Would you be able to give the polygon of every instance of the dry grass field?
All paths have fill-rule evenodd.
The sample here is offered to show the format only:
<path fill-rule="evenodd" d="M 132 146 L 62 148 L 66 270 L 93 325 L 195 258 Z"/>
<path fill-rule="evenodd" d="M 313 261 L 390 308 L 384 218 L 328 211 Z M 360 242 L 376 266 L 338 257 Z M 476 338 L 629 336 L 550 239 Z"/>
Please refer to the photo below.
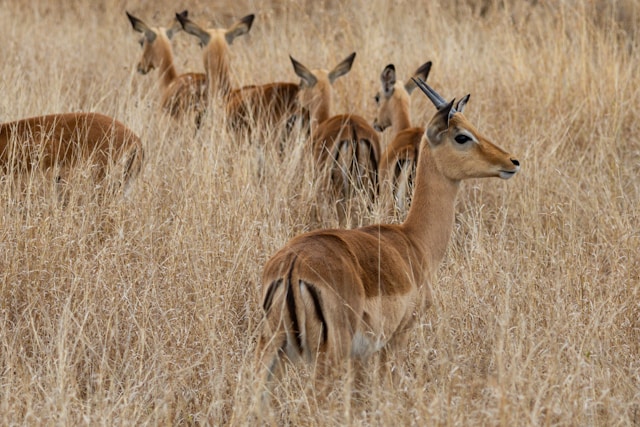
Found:
<path fill-rule="evenodd" d="M 52 184 L 38 175 L 27 178 L 18 189 L 10 176 L 0 177 L 0 425 L 501 425 L 640 426 L 640 120 L 640 2 L 636 0 L 482 1 L 246 1 L 38 0 L 31 2 L 7 0 L 0 11 L 0 122 L 66 111 L 96 111 L 116 117 L 143 138 L 146 155 L 143 171 L 127 197 L 101 198 L 80 178 L 69 187 L 63 202 Z M 353 382 L 345 377 L 324 397 L 313 389 L 305 369 L 291 369 L 275 386 L 272 406 L 259 415 L 253 352 L 261 316 L 260 275 L 265 261 L 290 238 L 306 230 L 337 225 L 336 215 L 322 204 L 308 167 L 303 138 L 292 137 L 282 159 L 267 128 L 252 142 L 229 136 L 220 109 L 212 106 L 199 130 L 159 114 L 158 72 L 144 76 L 135 72 L 141 50 L 124 10 L 154 25 L 169 25 L 175 13 L 185 8 L 197 22 L 226 26 L 250 12 L 257 15 L 251 31 L 230 46 L 234 85 L 297 80 L 288 55 L 313 68 L 330 68 L 353 51 L 358 52 L 352 71 L 334 84 L 334 113 L 356 112 L 373 121 L 380 71 L 393 62 L 402 80 L 428 59 L 434 63 L 428 82 L 447 98 L 473 94 L 464 113 L 481 131 L 520 159 L 522 171 L 509 181 L 490 179 L 465 182 L 458 198 L 455 229 L 433 288 L 435 305 L 420 316 L 407 349 L 410 364 L 400 367 L 402 382 L 396 388 L 377 379 L 374 360 L 364 399 L 352 400 Z M 196 38 L 181 32 L 172 40 L 178 71 L 204 71 Z M 436 110 L 418 90 L 412 96 L 414 124 L 423 126 Z M 364 225 L 385 219 L 377 210 L 357 220 Z"/>

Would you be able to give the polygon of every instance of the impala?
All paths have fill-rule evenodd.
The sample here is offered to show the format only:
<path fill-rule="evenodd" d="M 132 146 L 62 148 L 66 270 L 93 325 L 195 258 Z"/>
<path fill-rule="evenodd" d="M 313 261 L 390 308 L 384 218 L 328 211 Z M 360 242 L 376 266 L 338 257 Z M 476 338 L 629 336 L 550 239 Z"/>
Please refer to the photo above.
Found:
<path fill-rule="evenodd" d="M 391 207 L 398 214 L 405 214 L 411 201 L 411 195 L 415 178 L 415 170 L 417 165 L 420 142 L 425 131 L 424 127 L 411 127 L 410 96 L 416 86 L 413 78 L 404 83 L 396 78 L 396 71 L 393 64 L 388 64 L 381 73 L 381 90 L 375 96 L 377 107 L 377 114 L 374 120 L 374 128 L 380 132 L 390 127 L 392 132 L 392 140 L 383 153 L 380 160 L 379 169 L 381 185 L 381 201 Z M 420 66 L 414 74 L 414 78 L 419 78 L 426 81 L 432 65 L 431 60 Z"/>
<path fill-rule="evenodd" d="M 330 229 L 306 233 L 292 239 L 269 259 L 264 268 L 262 277 L 264 318 L 256 349 L 257 362 L 267 382 L 276 375 L 283 360 L 302 361 L 318 366 L 317 375 L 346 360 L 353 359 L 364 361 L 380 350 L 387 359 L 395 349 L 405 349 L 409 334 L 418 314 L 432 304 L 431 283 L 445 252 L 453 228 L 455 201 L 462 180 L 483 177 L 511 178 L 521 168 L 518 160 L 482 136 L 463 114 L 453 107 L 455 101 L 447 102 L 424 82 L 415 80 L 437 108 L 437 112 L 429 122 L 422 140 L 413 200 L 406 219 L 400 224 L 380 224 L 350 230 Z"/>
<path fill-rule="evenodd" d="M 117 166 L 121 175 L 119 180 L 125 191 L 140 171 L 143 159 L 143 148 L 139 137 L 122 123 L 110 117 L 96 113 L 67 113 L 41 116 L 0 124 L 0 162 L 3 173 L 15 173 L 40 171 L 46 174 L 54 174 L 56 181 L 66 181 L 76 167 L 89 167 L 93 178 L 98 182 L 105 178 L 112 168 Z"/>
<path fill-rule="evenodd" d="M 220 28 L 205 29 L 190 20 L 186 15 L 176 14 L 176 17 L 184 30 L 188 33 L 197 37 L 203 49 L 203 58 L 208 88 L 208 96 L 214 99 L 219 96 L 224 102 L 233 88 L 230 82 L 229 47 L 236 37 L 246 34 L 250 31 L 254 18 L 253 14 L 247 15 L 228 29 Z"/>
<path fill-rule="evenodd" d="M 302 64 L 291 58 L 296 74 L 302 79 L 297 97 L 299 106 L 309 112 L 311 131 L 311 144 L 317 166 L 322 169 L 328 168 L 331 191 L 336 202 L 341 224 L 346 216 L 347 202 L 358 192 L 365 192 L 371 202 L 377 192 L 378 161 L 380 154 L 380 146 L 378 134 L 365 119 L 357 115 L 346 114 L 331 116 L 331 84 L 339 77 L 349 72 L 356 54 L 354 52 L 332 70 L 310 70 Z"/>
<path fill-rule="evenodd" d="M 182 30 L 181 24 L 176 20 L 172 26 L 167 29 L 160 27 L 150 27 L 140 19 L 126 12 L 128 18 L 134 30 L 144 34 L 140 41 L 143 52 L 137 67 L 139 73 L 146 74 L 155 68 L 159 70 L 161 93 L 161 108 L 175 118 L 179 118 L 190 112 L 195 113 L 197 123 L 199 123 L 206 106 L 206 91 L 207 85 L 205 73 L 190 73 L 178 74 L 175 67 L 171 44 L 171 40 L 176 33 Z M 186 10 L 177 15 L 185 17 L 189 14 Z"/>

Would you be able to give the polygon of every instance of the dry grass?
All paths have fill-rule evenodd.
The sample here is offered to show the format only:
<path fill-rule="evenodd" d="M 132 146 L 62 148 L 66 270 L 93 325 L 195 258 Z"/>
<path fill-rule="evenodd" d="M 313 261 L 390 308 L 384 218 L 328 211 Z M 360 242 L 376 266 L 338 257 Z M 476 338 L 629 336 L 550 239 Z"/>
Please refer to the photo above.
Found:
<path fill-rule="evenodd" d="M 239 0 L 228 4 L 186 0 L 178 9 L 188 8 L 195 20 L 226 24 L 253 11 L 258 17 L 250 34 L 232 45 L 235 84 L 295 81 L 287 54 L 312 67 L 331 66 L 354 50 L 358 53 L 352 72 L 336 83 L 334 112 L 355 111 L 371 119 L 379 72 L 392 61 L 403 78 L 426 60 L 435 61 L 429 81 L 448 98 L 473 93 L 466 115 L 498 143 L 519 157 L 523 170 L 512 181 L 468 181 L 460 194 L 455 232 L 434 288 L 435 307 L 423 315 L 407 350 L 411 359 L 400 388 L 392 389 L 371 379 L 366 402 L 351 405 L 349 380 L 337 384 L 331 396 L 316 396 L 302 371 L 291 370 L 275 392 L 282 405 L 262 421 L 297 425 L 640 425 L 640 129 L 637 119 L 640 101 L 637 1 L 535 2 L 486 1 L 428 2 L 311 2 L 273 1 L 272 7 Z M 131 195 L 123 200 L 94 200 L 87 183 L 78 182 L 65 208 L 44 180 L 33 178 L 25 192 L 14 191 L 7 179 L 0 180 L 0 425 L 60 425 L 257 424 L 253 413 L 258 395 L 252 383 L 254 337 L 260 318 L 258 283 L 264 261 L 290 238 L 312 226 L 314 187 L 299 142 L 293 141 L 291 153 L 280 161 L 264 135 L 265 150 L 231 138 L 222 129 L 222 118 L 213 111 L 198 134 L 157 114 L 156 74 L 141 76 L 134 72 L 140 51 L 124 11 L 129 10 L 149 22 L 167 24 L 178 7 L 172 2 L 70 1 L 4 2 L 2 17 L 0 120 L 5 121 L 52 112 L 97 111 L 116 116 L 144 138 L 147 162 Z M 174 44 L 179 70 L 202 70 L 196 39 L 179 33 Z M 421 95 L 414 95 L 414 123 L 424 123 L 434 110 Z M 324 215 L 324 226 L 335 224 L 335 217 Z M 264 172 L 258 177 L 259 157 L 264 157 Z"/>

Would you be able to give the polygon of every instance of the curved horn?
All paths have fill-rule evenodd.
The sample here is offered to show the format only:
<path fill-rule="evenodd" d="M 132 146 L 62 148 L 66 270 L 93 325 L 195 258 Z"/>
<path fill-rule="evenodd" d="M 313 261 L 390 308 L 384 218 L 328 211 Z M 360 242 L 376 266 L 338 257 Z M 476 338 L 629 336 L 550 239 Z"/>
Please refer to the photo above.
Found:
<path fill-rule="evenodd" d="M 412 79 L 421 90 L 423 91 L 436 107 L 439 110 L 444 107 L 448 105 L 448 104 L 441 95 L 440 95 L 432 88 L 425 82 L 420 78 L 412 77 Z M 451 117 L 458 111 L 452 106 L 448 117 Z"/>

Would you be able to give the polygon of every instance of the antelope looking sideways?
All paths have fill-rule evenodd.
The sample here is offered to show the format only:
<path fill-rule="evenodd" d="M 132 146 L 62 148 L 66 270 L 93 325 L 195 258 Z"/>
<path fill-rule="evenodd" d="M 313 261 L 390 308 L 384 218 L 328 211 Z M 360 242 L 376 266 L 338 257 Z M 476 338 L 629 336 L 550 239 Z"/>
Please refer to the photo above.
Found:
<path fill-rule="evenodd" d="M 56 181 L 67 181 L 74 168 L 86 166 L 90 167 L 94 179 L 99 182 L 105 178 L 112 167 L 118 166 L 122 174 L 120 183 L 125 191 L 140 171 L 144 155 L 140 138 L 122 123 L 110 117 L 96 113 L 65 113 L 29 118 L 7 123 L 0 124 L 0 167 L 3 173 L 30 173 L 37 169 L 47 174 L 53 173 Z"/>
<path fill-rule="evenodd" d="M 406 218 L 402 224 L 380 224 L 350 230 L 332 229 L 309 232 L 294 238 L 267 261 L 262 275 L 264 320 L 259 336 L 256 351 L 257 362 L 267 381 L 277 374 L 283 359 L 316 363 L 321 373 L 350 358 L 365 360 L 378 351 L 388 358 L 395 349 L 404 350 L 417 313 L 432 305 L 431 283 L 445 252 L 453 228 L 456 197 L 462 180 L 483 177 L 511 178 L 520 168 L 519 161 L 483 137 L 465 117 L 424 82 L 417 80 L 419 86 L 439 110 L 428 123 L 422 142 L 416 174 L 416 185 L 412 203 Z"/>
<path fill-rule="evenodd" d="M 250 31 L 254 18 L 253 14 L 247 15 L 228 29 L 223 28 L 219 29 L 213 28 L 209 29 L 205 29 L 190 20 L 187 15 L 176 14 L 176 18 L 186 32 L 197 37 L 203 49 L 203 58 L 208 88 L 208 95 L 211 101 L 218 98 L 226 102 L 228 96 L 232 89 L 230 78 L 229 53 L 229 47 L 236 37 L 246 34 Z"/>
<path fill-rule="evenodd" d="M 350 71 L 355 57 L 354 52 L 332 70 L 310 70 L 302 64 L 291 58 L 296 74 L 302 79 L 297 97 L 299 107 L 309 112 L 312 149 L 317 166 L 321 169 L 328 167 L 331 191 L 336 200 L 340 222 L 343 223 L 346 216 L 347 203 L 357 191 L 361 191 L 368 195 L 369 202 L 373 200 L 377 192 L 378 181 L 377 177 L 380 146 L 378 135 L 365 119 L 357 115 L 346 114 L 331 116 L 331 86 L 336 79 Z"/>
<path fill-rule="evenodd" d="M 178 75 L 174 63 L 174 59 L 171 44 L 171 40 L 176 33 L 182 30 L 181 25 L 176 19 L 171 27 L 167 29 L 160 27 L 152 28 L 138 18 L 126 12 L 128 18 L 134 30 L 144 34 L 140 41 L 143 52 L 137 67 L 138 72 L 144 75 L 154 69 L 158 68 L 162 94 L 161 103 L 162 109 L 175 118 L 179 118 L 190 112 L 195 113 L 196 124 L 200 122 L 201 116 L 206 108 L 206 97 L 207 81 L 204 73 L 186 73 Z M 177 15 L 185 17 L 189 14 L 186 10 Z"/>
<path fill-rule="evenodd" d="M 382 132 L 391 126 L 392 140 L 383 153 L 380 160 L 379 167 L 381 186 L 381 198 L 383 202 L 388 204 L 396 214 L 405 214 L 410 204 L 419 152 L 420 144 L 425 131 L 424 127 L 411 127 L 411 121 L 410 110 L 411 94 L 416 87 L 415 81 L 411 79 L 404 84 L 396 78 L 396 70 L 392 63 L 385 67 L 380 76 L 382 89 L 375 96 L 377 111 L 373 126 L 377 131 Z M 430 61 L 420 66 L 414 74 L 413 78 L 426 81 L 432 65 Z"/>

